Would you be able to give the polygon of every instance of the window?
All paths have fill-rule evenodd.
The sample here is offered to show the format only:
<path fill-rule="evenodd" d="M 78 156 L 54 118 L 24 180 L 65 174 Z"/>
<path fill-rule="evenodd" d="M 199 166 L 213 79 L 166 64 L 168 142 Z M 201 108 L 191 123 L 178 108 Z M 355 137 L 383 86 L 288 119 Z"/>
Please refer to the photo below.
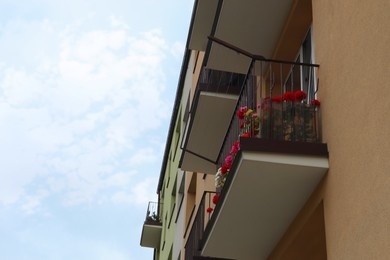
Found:
<path fill-rule="evenodd" d="M 174 146 L 174 153 L 173 160 L 175 160 L 178 147 L 180 139 L 181 131 L 181 109 L 179 110 L 178 119 L 176 123 L 175 136 L 174 143 L 175 141 L 173 148 Z"/>
<path fill-rule="evenodd" d="M 183 204 L 184 198 L 184 194 L 185 178 L 186 174 L 180 170 L 179 169 L 178 175 L 182 175 L 183 177 L 182 176 L 181 180 L 177 194 L 178 194 L 177 202 L 179 206 L 178 207 L 176 216 L 175 223 L 178 221 L 179 215 Z"/>
<path fill-rule="evenodd" d="M 172 221 L 172 217 L 173 218 L 176 205 L 176 200 L 177 184 L 177 174 L 174 182 L 174 184 L 171 194 L 171 203 L 170 214 L 170 218 L 168 226 L 169 229 Z"/>
<path fill-rule="evenodd" d="M 285 83 L 285 91 L 291 91 L 293 92 L 299 90 L 306 92 L 308 96 L 314 98 L 316 94 L 317 83 L 314 79 L 316 78 L 315 71 L 312 66 L 292 66 L 288 79 Z M 297 55 L 296 62 L 301 63 L 313 64 L 314 62 L 313 44 L 312 33 L 312 29 L 310 28 L 301 46 Z"/>

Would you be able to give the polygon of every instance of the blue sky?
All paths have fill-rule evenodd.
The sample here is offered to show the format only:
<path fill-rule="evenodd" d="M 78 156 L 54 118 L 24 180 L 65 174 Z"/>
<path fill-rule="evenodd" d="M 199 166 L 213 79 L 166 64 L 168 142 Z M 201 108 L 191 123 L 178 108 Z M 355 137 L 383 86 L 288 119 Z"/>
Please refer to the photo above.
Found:
<path fill-rule="evenodd" d="M 145 0 L 141 1 L 123 0 L 102 1 L 94 0 L 32 0 L 26 1 L 0 0 L 0 228 L 0 260 L 37 259 L 92 259 L 129 260 L 152 259 L 152 250 L 139 247 L 140 236 L 148 200 L 156 200 L 156 190 L 173 102 L 177 84 L 193 4 L 193 0 Z"/>

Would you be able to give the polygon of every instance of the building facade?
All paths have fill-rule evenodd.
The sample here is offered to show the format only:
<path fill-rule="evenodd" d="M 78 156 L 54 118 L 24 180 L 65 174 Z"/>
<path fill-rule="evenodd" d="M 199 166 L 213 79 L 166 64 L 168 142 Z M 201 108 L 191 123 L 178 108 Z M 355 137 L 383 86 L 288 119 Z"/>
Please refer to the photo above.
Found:
<path fill-rule="evenodd" d="M 261 0 L 196 0 L 194 6 L 172 120 L 158 188 L 160 199 L 164 203 L 161 220 L 162 224 L 155 259 L 243 259 L 386 259 L 390 252 L 390 207 L 387 201 L 390 197 L 390 161 L 390 118 L 385 114 L 390 108 L 390 91 L 387 87 L 386 77 L 390 73 L 389 54 L 386 48 L 390 43 L 389 1 L 377 0 L 373 2 L 345 0 L 289 0 L 283 1 Z M 169 216 L 176 215 L 174 229 L 169 228 Z M 177 155 L 171 164 L 170 154 L 175 148 Z M 170 238 L 168 253 L 163 253 L 167 244 L 167 233 Z M 167 181 L 174 180 L 169 191 Z M 175 130 L 180 121 L 180 131 Z"/>

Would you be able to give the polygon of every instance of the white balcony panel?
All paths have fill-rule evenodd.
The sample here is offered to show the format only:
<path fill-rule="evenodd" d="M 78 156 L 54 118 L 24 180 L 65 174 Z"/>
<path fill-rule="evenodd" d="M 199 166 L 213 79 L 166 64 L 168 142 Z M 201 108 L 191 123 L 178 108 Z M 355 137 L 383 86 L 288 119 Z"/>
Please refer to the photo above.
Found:
<path fill-rule="evenodd" d="M 161 235 L 162 229 L 162 225 L 154 225 L 144 224 L 143 227 L 141 238 L 141 243 L 140 241 L 141 246 L 146 247 L 154 248 L 158 248 L 160 244 Z"/>
<path fill-rule="evenodd" d="M 193 121 L 191 126 L 187 133 L 188 139 L 186 144 L 181 167 L 184 170 L 211 174 L 215 174 L 216 167 L 214 163 L 217 159 L 237 103 L 238 95 L 215 93 L 203 91 L 199 95 L 198 103 L 195 108 L 197 110 L 193 112 L 192 119 Z"/>
<path fill-rule="evenodd" d="M 211 32 L 215 17 L 218 3 L 218 0 L 199 0 L 195 2 L 198 4 L 195 6 L 193 19 L 192 28 L 190 32 L 189 45 L 189 49 L 203 51 L 205 51 L 207 46 L 207 38 L 211 33 Z"/>
<path fill-rule="evenodd" d="M 292 155 L 257 152 L 243 152 L 224 199 L 220 201 L 221 207 L 202 252 L 204 256 L 249 260 L 256 259 L 266 259 L 283 235 L 292 221 L 308 199 L 326 173 L 329 167 L 327 157 L 318 157 L 303 155 Z"/>
<path fill-rule="evenodd" d="M 237 47 L 256 55 L 261 55 L 267 58 L 271 58 L 280 36 L 292 5 L 293 0 L 274 1 L 276 0 L 247 0 L 243 1 L 231 0 L 224 0 L 223 3 L 214 36 Z M 209 56 L 207 66 L 208 68 L 226 71 L 242 73 L 246 73 L 248 68 L 248 64 L 247 60 L 244 56 L 228 50 L 224 47 L 217 44 L 213 44 Z"/>

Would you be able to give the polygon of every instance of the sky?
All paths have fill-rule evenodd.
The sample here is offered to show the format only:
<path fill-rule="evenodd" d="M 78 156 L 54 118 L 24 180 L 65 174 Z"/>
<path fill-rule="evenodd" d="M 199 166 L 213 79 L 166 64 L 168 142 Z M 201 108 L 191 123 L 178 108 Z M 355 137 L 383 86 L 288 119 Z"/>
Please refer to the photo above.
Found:
<path fill-rule="evenodd" d="M 165 145 L 194 0 L 66 0 L 0 0 L 0 260 L 58 260 L 133 260 L 152 259 L 153 250 L 139 245 L 148 202 L 157 200 L 156 191 Z"/>

